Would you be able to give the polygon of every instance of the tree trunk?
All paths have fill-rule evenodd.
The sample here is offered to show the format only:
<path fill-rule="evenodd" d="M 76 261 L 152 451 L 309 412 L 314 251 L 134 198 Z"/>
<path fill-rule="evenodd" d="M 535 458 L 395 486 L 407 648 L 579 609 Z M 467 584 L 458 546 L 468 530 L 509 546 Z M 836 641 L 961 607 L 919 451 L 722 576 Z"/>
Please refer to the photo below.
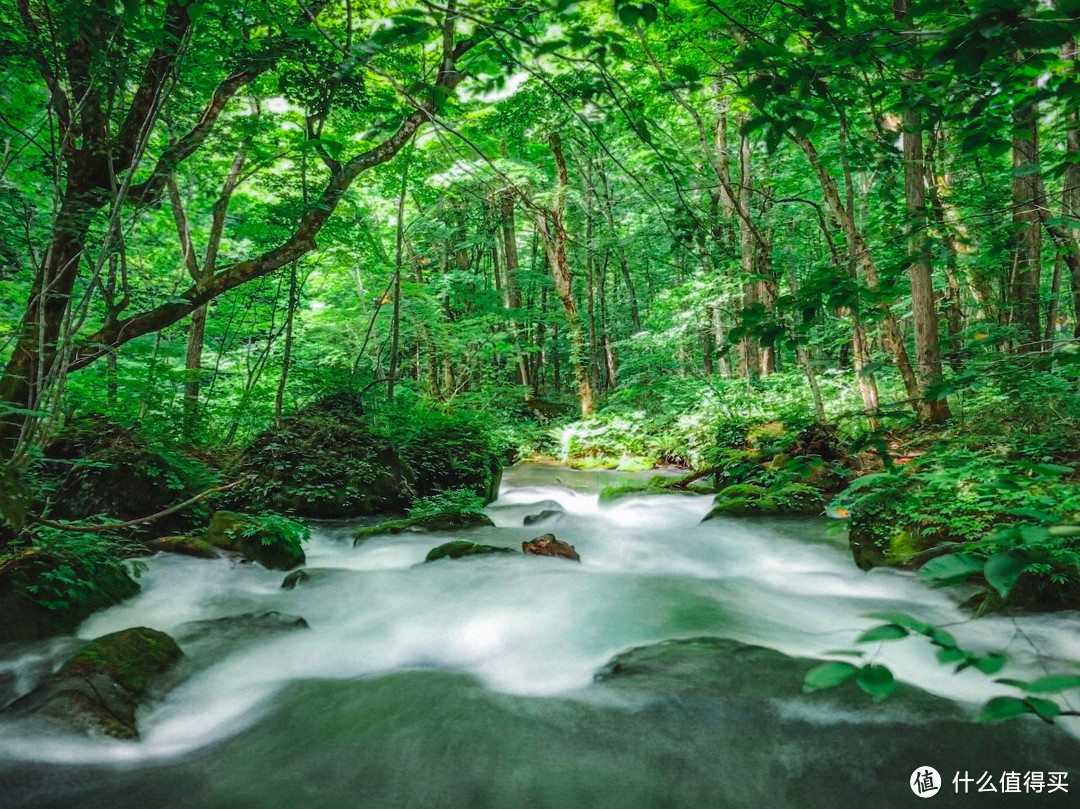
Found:
<path fill-rule="evenodd" d="M 393 282 L 393 303 L 390 364 L 388 375 L 387 395 L 388 401 L 393 401 L 395 385 L 398 374 L 400 358 L 399 354 L 401 307 L 401 276 L 403 265 L 404 233 L 404 213 L 408 182 L 408 170 L 412 149 L 406 153 L 403 163 L 397 211 L 395 257 L 395 268 Z"/>
<path fill-rule="evenodd" d="M 593 392 L 587 365 L 587 350 L 585 330 L 573 296 L 573 277 L 567 260 L 567 247 L 568 237 L 563 220 L 565 196 L 569 183 L 569 179 L 560 136 L 556 131 L 549 135 L 548 141 L 557 169 L 557 183 L 551 208 L 534 207 L 534 222 L 542 243 L 554 283 L 556 293 L 562 305 L 567 320 L 570 357 L 577 385 L 580 410 L 583 417 L 591 415 L 594 410 Z"/>
<path fill-rule="evenodd" d="M 1073 300 L 1074 329 L 1073 337 L 1080 340 L 1080 50 L 1077 46 L 1077 40 L 1072 40 L 1062 50 L 1062 59 L 1067 63 L 1071 62 L 1069 78 L 1071 92 L 1065 94 L 1066 102 L 1065 118 L 1066 122 L 1066 166 L 1062 207 L 1064 216 L 1072 222 L 1068 226 L 1069 241 L 1065 249 L 1065 259 L 1070 271 L 1070 282 Z"/>
<path fill-rule="evenodd" d="M 503 193 L 500 198 L 500 211 L 502 234 L 504 282 L 503 287 L 504 299 L 504 307 L 512 313 L 514 342 L 517 347 L 517 372 L 518 384 L 527 389 L 531 386 L 528 360 L 526 354 L 520 350 L 523 338 L 517 318 L 522 305 L 522 295 L 518 275 L 519 259 L 518 255 L 514 196 L 510 193 Z"/>
<path fill-rule="evenodd" d="M 1016 327 L 1020 340 L 1019 351 L 1037 351 L 1041 349 L 1042 332 L 1040 326 L 1040 289 L 1042 233 L 1039 211 L 1039 180 L 1038 169 L 1039 153 L 1037 113 L 1034 101 L 1025 99 L 1013 112 L 1013 136 L 1012 140 L 1013 168 L 1012 190 L 1014 241 L 1010 275 L 1011 323 Z M 1021 61 L 1022 55 L 1016 54 L 1013 61 Z"/>
<path fill-rule="evenodd" d="M 907 271 L 911 287 L 913 320 L 915 329 L 915 350 L 920 382 L 920 395 L 924 402 L 924 412 L 928 421 L 942 423 L 951 417 L 947 401 L 942 398 L 926 399 L 926 391 L 941 382 L 942 372 L 937 306 L 934 294 L 926 203 L 926 171 L 922 114 L 916 106 L 913 90 L 922 77 L 918 65 L 903 74 L 902 101 L 902 133 L 905 201 L 907 210 L 908 250 L 910 261 Z M 894 18 L 911 28 L 910 0 L 894 0 Z"/>
<path fill-rule="evenodd" d="M 613 206 L 610 187 L 606 172 L 600 167 L 599 172 L 604 202 L 602 208 L 604 217 L 609 229 L 616 241 L 616 254 L 621 274 L 625 285 L 633 328 L 635 333 L 641 332 L 642 328 L 639 306 L 634 282 L 629 269 L 625 246 L 619 238 L 613 215 Z"/>
<path fill-rule="evenodd" d="M 299 300 L 299 291 L 297 261 L 290 265 L 288 306 L 286 314 L 285 337 L 281 370 L 275 397 L 275 424 L 279 430 L 282 426 L 284 411 L 284 402 L 291 366 L 293 348 L 294 326 L 295 316 Z M 202 343 L 200 339 L 200 348 Z"/>
<path fill-rule="evenodd" d="M 878 269 L 871 256 L 865 240 L 855 224 L 853 211 L 842 202 L 835 180 L 825 169 L 816 148 L 805 136 L 793 132 L 791 137 L 801 147 L 821 185 L 827 207 L 832 215 L 843 226 L 848 246 L 870 289 L 875 291 L 879 286 Z M 897 320 L 886 302 L 882 301 L 876 305 L 882 314 L 884 343 L 898 368 L 910 403 L 920 420 L 929 420 L 930 414 L 922 398 L 922 393 L 903 341 Z"/>

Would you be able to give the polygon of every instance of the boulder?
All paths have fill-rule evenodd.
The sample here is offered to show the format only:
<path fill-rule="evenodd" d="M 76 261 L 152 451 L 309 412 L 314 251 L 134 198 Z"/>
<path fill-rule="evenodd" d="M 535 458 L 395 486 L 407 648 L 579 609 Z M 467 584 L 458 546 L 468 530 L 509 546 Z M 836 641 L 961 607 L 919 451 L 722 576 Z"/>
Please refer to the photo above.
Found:
<path fill-rule="evenodd" d="M 231 496 L 228 504 L 238 508 L 254 501 L 258 509 L 318 518 L 336 518 L 397 511 L 407 505 L 409 498 L 399 454 L 389 442 L 371 431 L 358 394 L 340 393 L 320 400 L 285 418 L 280 426 L 260 434 L 241 454 L 235 474 L 251 478 L 251 484 Z"/>
<path fill-rule="evenodd" d="M 875 705 L 852 679 L 837 687 L 803 694 L 802 687 L 806 674 L 823 661 L 788 656 L 778 651 L 725 638 L 698 637 L 686 639 L 674 639 L 635 648 L 614 657 L 593 676 L 596 682 L 630 690 L 642 689 L 651 694 L 664 693 L 685 699 L 692 693 L 708 693 L 733 701 L 748 710 L 756 704 L 787 700 L 828 705 L 872 712 L 883 722 L 900 715 L 936 721 L 948 718 L 961 719 L 966 715 L 957 704 L 902 682 L 896 682 L 891 700 Z"/>
<path fill-rule="evenodd" d="M 183 654 L 176 642 L 166 634 L 149 628 L 141 627 L 119 631 L 96 639 L 78 651 L 53 675 L 32 692 L 13 703 L 4 711 L 14 716 L 35 715 L 51 719 L 67 727 L 91 734 L 100 734 L 122 739 L 138 739 L 135 715 L 137 709 L 150 693 L 156 681 L 176 664 Z"/>
<path fill-rule="evenodd" d="M 774 487 L 767 489 L 758 485 L 740 484 L 726 487 L 716 496 L 714 508 L 703 518 L 703 522 L 721 516 L 787 515 L 816 516 L 824 510 L 824 498 L 818 489 L 803 484 L 793 483 Z"/>
<path fill-rule="evenodd" d="M 158 513 L 214 485 L 215 473 L 206 463 L 159 444 L 149 435 L 137 428 L 125 428 L 100 416 L 88 416 L 72 422 L 45 450 L 41 466 L 43 475 L 55 489 L 51 502 L 50 517 L 61 520 L 77 520 L 106 515 L 118 521 L 131 520 Z M 143 536 L 183 533 L 205 523 L 210 513 L 202 502 L 132 530 Z"/>
<path fill-rule="evenodd" d="M 52 548 L 31 549 L 20 552 L 0 564 L 0 643 L 38 640 L 59 634 L 73 632 L 84 619 L 97 610 L 117 604 L 139 591 L 139 585 L 130 577 L 118 558 L 111 556 L 107 549 L 94 547 L 78 552 Z"/>
<path fill-rule="evenodd" d="M 580 557 L 573 546 L 558 540 L 551 534 L 545 534 L 521 544 L 524 553 L 533 555 L 557 557 L 580 561 Z"/>
<path fill-rule="evenodd" d="M 409 420 L 397 430 L 393 438 L 400 456 L 406 479 L 416 498 L 424 498 L 453 490 L 470 490 L 486 503 L 497 499 L 502 473 L 502 466 L 505 448 L 493 440 L 490 420 L 482 414 L 448 413 L 436 409 L 418 408 L 411 413 Z"/>
<path fill-rule="evenodd" d="M 281 425 L 258 436 L 242 453 L 233 476 L 250 478 L 251 484 L 225 498 L 228 506 L 242 509 L 254 500 L 258 509 L 318 518 L 341 518 L 403 511 L 412 500 L 454 489 L 468 489 L 488 503 L 498 496 L 504 452 L 492 438 L 490 419 L 418 407 L 396 422 L 392 432 L 382 436 L 364 413 L 360 393 L 345 391 L 323 398 L 285 418 Z"/>
<path fill-rule="evenodd" d="M 302 582 L 310 580 L 311 576 L 309 572 L 304 569 L 300 569 L 293 572 L 286 576 L 281 585 L 281 589 L 294 590 Z"/>
<path fill-rule="evenodd" d="M 155 553 L 159 552 L 172 553 L 200 558 L 215 559 L 225 555 L 223 551 L 206 541 L 191 536 L 180 535 L 156 538 L 143 544 L 150 551 Z"/>
<path fill-rule="evenodd" d="M 177 639 L 186 646 L 209 638 L 219 643 L 227 641 L 231 645 L 271 634 L 309 628 L 309 624 L 303 617 L 276 611 L 269 611 L 260 613 L 248 613 L 226 616 L 220 618 L 191 621 L 180 625 L 175 631 Z"/>
<path fill-rule="evenodd" d="M 305 589 L 318 585 L 323 586 L 328 583 L 333 582 L 339 586 L 351 588 L 358 586 L 363 575 L 361 571 L 342 568 L 309 568 L 305 567 L 294 571 L 284 578 L 280 589 L 293 590 L 299 587 Z"/>
<path fill-rule="evenodd" d="M 523 526 L 553 524 L 560 521 L 564 512 L 561 510 L 556 510 L 546 509 L 537 514 L 526 515 L 523 520 Z"/>
<path fill-rule="evenodd" d="M 378 524 L 358 528 L 353 535 L 355 542 L 371 536 L 382 534 L 399 534 L 408 531 L 454 531 L 477 527 L 490 526 L 494 524 L 487 515 L 474 513 L 441 513 L 417 517 L 410 517 L 386 521 Z"/>
<path fill-rule="evenodd" d="M 249 560 L 275 570 L 290 570 L 305 563 L 305 555 L 300 542 L 255 516 L 231 511 L 219 511 L 214 514 L 206 534 L 206 541 L 213 547 L 241 554 Z"/>
<path fill-rule="evenodd" d="M 432 549 L 427 555 L 425 561 L 432 562 L 445 558 L 454 559 L 481 555 L 514 553 L 513 549 L 505 547 L 482 544 L 464 540 L 456 540 L 444 544 Z"/>

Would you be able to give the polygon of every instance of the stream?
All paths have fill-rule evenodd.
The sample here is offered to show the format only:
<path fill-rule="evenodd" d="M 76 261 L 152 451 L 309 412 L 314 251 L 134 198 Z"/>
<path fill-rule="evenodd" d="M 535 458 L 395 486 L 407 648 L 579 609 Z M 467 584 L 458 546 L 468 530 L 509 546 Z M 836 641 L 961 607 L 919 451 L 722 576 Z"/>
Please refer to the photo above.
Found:
<path fill-rule="evenodd" d="M 28 691 L 87 639 L 140 625 L 174 634 L 186 652 L 184 680 L 139 715 L 140 742 L 124 742 L 48 734 L 33 724 L 0 720 L 0 808 L 253 807 L 530 807 L 886 807 L 918 804 L 908 782 L 915 767 L 933 765 L 945 779 L 936 805 L 1075 806 L 1080 788 L 1080 719 L 1063 719 L 1052 727 L 1029 717 L 996 726 L 969 722 L 986 698 L 1015 692 L 972 668 L 958 674 L 939 663 L 925 638 L 856 645 L 875 611 L 901 611 L 948 629 L 970 651 L 1007 650 L 1011 663 L 998 677 L 1030 678 L 1075 669 L 1080 658 L 1080 612 L 972 620 L 949 591 L 931 589 L 907 571 L 857 569 L 842 537 L 829 534 L 825 519 L 722 519 L 701 523 L 712 497 L 650 494 L 598 504 L 599 487 L 651 477 L 525 464 L 506 470 L 499 499 L 487 508 L 496 527 L 374 537 L 352 546 L 353 523 L 317 524 L 306 550 L 310 577 L 291 590 L 280 587 L 286 574 L 247 564 L 163 554 L 147 559 L 139 596 L 88 618 L 75 637 L 0 648 L 0 704 Z M 685 661 L 595 683 L 595 675 L 616 655 L 649 643 L 709 636 L 765 647 L 794 657 L 844 659 L 837 651 L 859 649 L 903 680 L 949 702 L 899 693 L 877 706 L 864 694 L 845 700 L 805 699 L 800 676 L 749 667 L 735 687 L 713 687 L 709 665 Z M 505 554 L 421 564 L 430 549 L 454 537 L 512 547 L 547 531 L 575 546 L 583 561 Z M 1065 771 L 1069 793 L 1012 795 L 954 793 L 953 773 L 968 770 L 974 778 L 985 772 Z M 227 631 L 183 641 L 185 622 L 272 611 L 305 618 L 308 629 Z M 561 512 L 526 528 L 523 519 L 545 510 Z"/>

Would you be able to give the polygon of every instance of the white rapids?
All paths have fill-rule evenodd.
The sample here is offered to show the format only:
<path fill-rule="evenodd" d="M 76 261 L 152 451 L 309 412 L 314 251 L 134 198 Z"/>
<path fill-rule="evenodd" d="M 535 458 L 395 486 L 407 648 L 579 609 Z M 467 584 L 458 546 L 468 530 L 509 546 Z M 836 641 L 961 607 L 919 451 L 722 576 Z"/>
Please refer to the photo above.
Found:
<path fill-rule="evenodd" d="M 280 587 L 285 574 L 250 565 L 161 554 L 147 561 L 140 595 L 88 619 L 77 631 L 82 640 L 138 625 L 173 633 L 184 622 L 272 610 L 305 618 L 311 629 L 272 634 L 221 649 L 138 720 L 143 738 L 137 743 L 54 737 L 43 743 L 40 733 L 14 723 L 0 728 L 0 756 L 61 762 L 146 760 L 178 755 L 223 739 L 257 722 L 278 691 L 295 680 L 360 678 L 403 669 L 434 668 L 469 673 L 491 690 L 534 696 L 581 693 L 608 659 L 629 647 L 668 638 L 715 635 L 767 646 L 791 655 L 838 659 L 837 650 L 860 648 L 868 659 L 888 665 L 899 679 L 972 706 L 1007 689 L 976 670 L 956 674 L 936 661 L 933 647 L 923 638 L 856 646 L 856 637 L 877 622 L 866 613 L 897 610 L 949 629 L 965 649 L 1008 651 L 1011 664 L 1000 676 L 1034 676 L 1074 667 L 1080 656 L 1080 613 L 971 619 L 946 591 L 930 589 L 910 573 L 886 569 L 863 572 L 855 567 L 842 539 L 827 536 L 823 520 L 701 520 L 711 507 L 711 496 L 641 495 L 599 505 L 597 484 L 626 480 L 609 475 L 527 465 L 507 470 L 499 499 L 487 509 L 496 526 L 468 531 L 469 540 L 513 546 L 547 531 L 576 546 L 583 561 L 504 555 L 422 564 L 429 549 L 464 533 L 411 533 L 371 538 L 354 547 L 348 525 L 317 527 L 307 548 L 308 570 L 325 572 L 289 591 Z M 0 673 L 12 673 L 20 691 L 28 690 L 45 657 L 56 667 L 75 645 L 70 640 L 30 646 L 0 663 Z M 560 507 L 565 513 L 540 526 L 522 527 L 524 516 Z"/>

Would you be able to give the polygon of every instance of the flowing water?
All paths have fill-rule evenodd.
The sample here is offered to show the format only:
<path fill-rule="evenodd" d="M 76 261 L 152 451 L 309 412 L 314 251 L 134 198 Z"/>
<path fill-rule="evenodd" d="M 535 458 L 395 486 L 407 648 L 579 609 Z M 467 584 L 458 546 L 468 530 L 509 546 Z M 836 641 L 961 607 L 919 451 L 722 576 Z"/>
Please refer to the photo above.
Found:
<path fill-rule="evenodd" d="M 176 635 L 187 653 L 185 679 L 139 716 L 140 742 L 119 742 L 54 735 L 31 723 L 0 722 L 0 807 L 629 807 L 902 806 L 916 800 L 907 783 L 914 766 L 932 764 L 950 780 L 954 771 L 1068 771 L 1076 783 L 1054 795 L 956 795 L 950 782 L 936 798 L 941 805 L 1067 805 L 1080 790 L 1080 727 L 1067 718 L 1053 728 L 1028 719 L 993 727 L 906 712 L 903 695 L 875 707 L 867 699 L 844 707 L 800 698 L 800 679 L 751 678 L 739 693 L 716 693 L 679 680 L 643 677 L 632 687 L 593 682 L 596 671 L 620 651 L 672 638 L 723 637 L 802 657 L 837 657 L 836 650 L 862 648 L 901 680 L 958 703 L 968 717 L 981 701 L 1009 690 L 972 669 L 958 674 L 936 662 L 932 645 L 916 638 L 858 648 L 854 638 L 877 622 L 866 613 L 899 610 L 949 629 L 966 649 L 1009 651 L 1011 664 L 1000 676 L 1031 677 L 1075 667 L 1080 657 L 1080 613 L 970 620 L 948 592 L 929 589 L 908 573 L 885 569 L 863 572 L 854 567 L 842 538 L 830 536 L 823 520 L 701 520 L 711 506 L 710 496 L 639 496 L 599 505 L 598 488 L 633 477 L 524 465 L 506 471 L 500 498 L 487 509 L 496 526 L 460 533 L 473 541 L 513 546 L 547 531 L 576 546 L 583 562 L 508 554 L 421 565 L 427 552 L 458 533 L 408 533 L 351 543 L 351 525 L 321 525 L 307 547 L 309 579 L 290 591 L 280 586 L 285 575 L 253 565 L 161 555 L 148 560 L 140 595 L 85 621 L 77 637 L 0 650 L 0 702 L 26 692 L 84 640 L 128 627 L 147 626 Z M 273 610 L 305 618 L 310 629 L 191 634 L 188 622 Z M 562 512 L 524 528 L 523 518 L 547 510 Z"/>

